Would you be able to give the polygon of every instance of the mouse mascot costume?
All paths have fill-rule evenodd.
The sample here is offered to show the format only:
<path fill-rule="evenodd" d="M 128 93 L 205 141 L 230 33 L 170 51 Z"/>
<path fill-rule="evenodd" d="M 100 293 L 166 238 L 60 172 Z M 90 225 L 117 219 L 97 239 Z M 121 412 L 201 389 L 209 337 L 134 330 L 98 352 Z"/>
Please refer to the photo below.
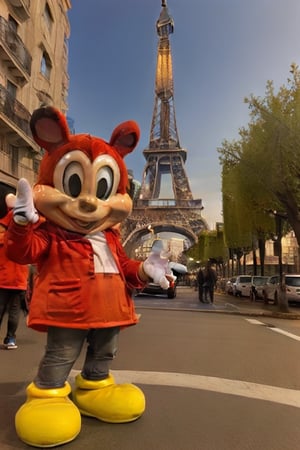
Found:
<path fill-rule="evenodd" d="M 27 388 L 27 399 L 17 412 L 15 421 L 17 434 L 22 441 L 34 447 L 51 447 L 72 441 L 80 432 L 82 415 L 93 417 L 106 422 L 119 423 L 134 421 L 143 414 L 145 407 L 144 393 L 137 387 L 131 384 L 116 384 L 109 371 L 111 363 L 116 354 L 119 329 L 138 323 L 130 293 L 133 288 L 142 288 L 149 279 L 159 279 L 166 283 L 161 271 L 165 264 L 165 259 L 137 261 L 128 258 L 121 244 L 118 226 L 131 212 L 132 202 L 127 192 L 128 177 L 123 158 L 135 148 L 139 139 L 139 129 L 136 123 L 131 121 L 120 124 L 113 132 L 109 142 L 87 134 L 73 135 L 69 133 L 65 116 L 52 106 L 35 110 L 30 123 L 33 139 L 46 151 L 41 163 L 37 184 L 32 189 L 25 179 L 21 179 L 18 184 L 16 197 L 8 195 L 7 205 L 13 208 L 13 217 L 9 226 L 6 241 L 7 256 L 20 264 L 34 264 L 37 269 L 27 326 L 39 331 L 47 331 L 47 345 L 35 379 Z M 85 340 L 88 344 L 83 369 L 76 378 L 73 393 L 67 379 L 73 365 L 80 353 Z"/>

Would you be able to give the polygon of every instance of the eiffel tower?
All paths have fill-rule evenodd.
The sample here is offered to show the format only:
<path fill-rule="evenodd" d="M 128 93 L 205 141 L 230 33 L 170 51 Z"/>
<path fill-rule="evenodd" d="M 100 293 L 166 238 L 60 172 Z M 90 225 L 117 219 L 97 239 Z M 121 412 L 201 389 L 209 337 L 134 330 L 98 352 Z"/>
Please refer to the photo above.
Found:
<path fill-rule="evenodd" d="M 133 253 L 138 244 L 149 237 L 151 232 L 156 234 L 165 231 L 178 233 L 184 236 L 189 246 L 197 242 L 198 236 L 201 231 L 208 228 L 206 223 L 201 214 L 203 208 L 201 199 L 195 200 L 193 198 L 185 168 L 185 163 L 187 156 L 187 150 L 182 148 L 180 144 L 176 122 L 174 102 L 174 89 L 171 50 L 169 36 L 174 30 L 174 22 L 169 13 L 166 0 L 162 0 L 160 16 L 156 23 L 158 42 L 157 61 L 155 87 L 155 102 L 151 125 L 149 146 L 143 152 L 146 160 L 139 196 L 135 199 L 132 213 L 122 226 L 123 244 L 128 254 L 137 257 Z"/>

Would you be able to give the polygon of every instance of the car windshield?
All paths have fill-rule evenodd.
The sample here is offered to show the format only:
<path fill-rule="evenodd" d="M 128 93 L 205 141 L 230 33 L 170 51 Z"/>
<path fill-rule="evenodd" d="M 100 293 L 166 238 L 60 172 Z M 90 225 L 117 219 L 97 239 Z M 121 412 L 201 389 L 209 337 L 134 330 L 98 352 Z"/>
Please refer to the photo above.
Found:
<path fill-rule="evenodd" d="M 241 276 L 240 278 L 240 282 L 243 283 L 251 283 L 251 277 L 249 276 Z"/>
<path fill-rule="evenodd" d="M 265 284 L 268 278 L 266 277 L 254 277 L 253 279 L 253 283 L 256 285 L 261 285 Z"/>
<path fill-rule="evenodd" d="M 300 287 L 300 276 L 298 277 L 292 277 L 286 276 L 285 279 L 285 284 L 289 286 Z"/>
<path fill-rule="evenodd" d="M 279 283 L 279 276 L 274 276 L 276 277 L 271 277 L 268 279 L 268 283 L 274 284 Z"/>

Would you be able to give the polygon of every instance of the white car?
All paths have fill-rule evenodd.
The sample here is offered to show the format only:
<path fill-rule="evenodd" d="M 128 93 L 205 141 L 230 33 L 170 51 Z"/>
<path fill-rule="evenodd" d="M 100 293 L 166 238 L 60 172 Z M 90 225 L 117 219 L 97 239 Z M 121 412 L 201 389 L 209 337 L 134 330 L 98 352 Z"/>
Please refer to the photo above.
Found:
<path fill-rule="evenodd" d="M 256 301 L 258 299 L 263 299 L 263 294 L 264 288 L 268 280 L 268 277 L 264 276 L 252 276 L 251 282 L 251 286 L 249 294 L 250 298 L 252 301 Z"/>
<path fill-rule="evenodd" d="M 236 277 L 233 277 L 228 280 L 227 281 L 225 285 L 225 292 L 228 294 L 233 295 L 234 291 L 234 284 L 236 281 Z"/>
<path fill-rule="evenodd" d="M 267 303 L 270 301 L 273 301 L 275 305 L 276 304 L 278 303 L 279 287 L 279 275 L 274 275 L 270 277 L 269 277 L 266 283 L 263 288 L 263 294 L 264 302 Z"/>
<path fill-rule="evenodd" d="M 284 277 L 285 284 L 286 288 L 286 293 L 287 301 L 290 303 L 300 303 L 300 274 L 286 274 Z"/>
<path fill-rule="evenodd" d="M 300 303 L 300 274 L 286 274 L 282 277 L 286 287 L 286 298 L 289 303 Z M 279 292 L 280 288 L 280 278 L 278 274 L 269 278 L 265 286 L 264 287 L 263 291 L 265 302 L 272 301 L 276 304 L 278 303 Z"/>
<path fill-rule="evenodd" d="M 240 275 L 238 276 L 237 276 L 236 280 L 233 285 L 233 294 L 236 296 L 249 296 L 251 287 L 252 285 L 252 277 L 247 275 Z"/>

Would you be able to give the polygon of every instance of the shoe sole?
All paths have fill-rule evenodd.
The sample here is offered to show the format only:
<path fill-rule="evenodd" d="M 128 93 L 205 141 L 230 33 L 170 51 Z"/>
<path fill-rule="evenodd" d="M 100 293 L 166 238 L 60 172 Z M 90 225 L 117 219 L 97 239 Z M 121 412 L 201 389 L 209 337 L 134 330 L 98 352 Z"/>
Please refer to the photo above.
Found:
<path fill-rule="evenodd" d="M 129 418 L 117 419 L 112 420 L 105 417 L 101 417 L 99 414 L 98 416 L 90 413 L 78 407 L 78 405 L 76 405 L 78 408 L 82 416 L 91 417 L 99 420 L 100 421 L 107 423 L 126 423 L 133 422 L 137 420 L 141 417 L 143 413 L 133 416 Z"/>
<path fill-rule="evenodd" d="M 2 344 L 1 346 L 0 344 L 0 349 L 11 350 L 13 349 L 17 349 L 18 347 L 19 346 L 15 345 L 14 346 L 6 344 Z"/>

